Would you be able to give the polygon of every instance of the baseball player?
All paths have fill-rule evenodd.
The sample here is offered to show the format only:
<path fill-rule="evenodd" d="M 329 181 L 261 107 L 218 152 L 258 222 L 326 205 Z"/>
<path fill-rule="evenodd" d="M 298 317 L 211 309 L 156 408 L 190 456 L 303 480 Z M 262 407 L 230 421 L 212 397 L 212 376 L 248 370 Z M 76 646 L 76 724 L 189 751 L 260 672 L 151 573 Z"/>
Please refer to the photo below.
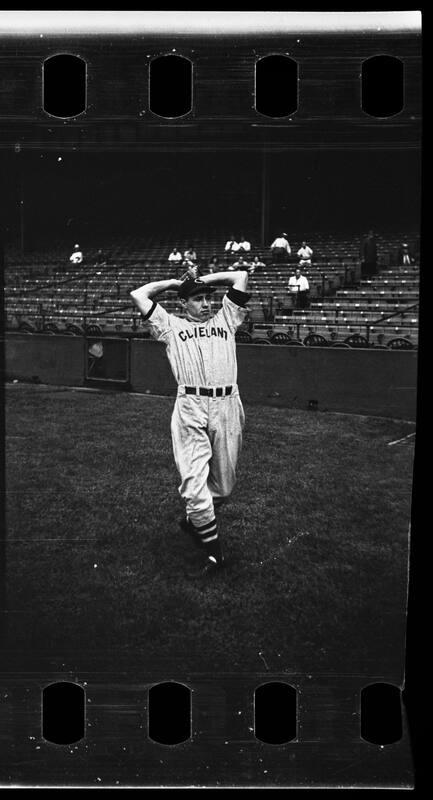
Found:
<path fill-rule="evenodd" d="M 210 273 L 199 278 L 188 277 L 182 281 L 174 279 L 151 282 L 129 293 L 142 314 L 154 338 L 164 343 L 173 374 L 178 385 L 177 396 L 171 420 L 171 429 L 174 459 L 181 478 L 179 492 L 186 504 L 186 515 L 180 522 L 181 529 L 188 533 L 204 555 L 203 573 L 214 572 L 223 566 L 224 560 L 214 511 L 232 492 L 236 479 L 236 467 L 241 447 L 244 413 L 237 385 L 237 370 L 235 334 L 247 314 L 246 304 L 251 296 L 247 293 L 248 275 L 246 271 Z M 185 316 L 181 317 L 167 312 L 154 298 L 166 290 L 177 290 Z M 230 288 L 223 298 L 222 305 L 216 313 L 212 313 L 210 296 L 219 284 Z"/>

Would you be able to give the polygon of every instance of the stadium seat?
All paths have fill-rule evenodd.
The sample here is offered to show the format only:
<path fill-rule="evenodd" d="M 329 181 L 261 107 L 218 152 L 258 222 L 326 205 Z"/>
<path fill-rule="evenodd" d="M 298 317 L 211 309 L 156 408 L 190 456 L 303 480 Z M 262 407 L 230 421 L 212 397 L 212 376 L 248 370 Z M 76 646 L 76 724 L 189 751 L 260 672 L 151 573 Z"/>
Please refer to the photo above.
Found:
<path fill-rule="evenodd" d="M 282 345 L 287 344 L 288 344 L 293 341 L 288 334 L 287 334 L 283 332 L 277 332 L 272 335 L 270 340 L 272 344 Z"/>
<path fill-rule="evenodd" d="M 330 347 L 335 348 L 345 348 L 350 349 L 350 345 L 345 342 L 333 342 L 330 346 Z"/>
<path fill-rule="evenodd" d="M 295 339 L 289 339 L 289 341 L 285 342 L 286 346 L 300 347 L 304 347 L 305 346 L 303 342 L 299 340 Z"/>
<path fill-rule="evenodd" d="M 410 350 L 414 349 L 414 344 L 406 338 L 401 337 L 397 337 L 388 341 L 387 348 L 391 349 Z"/>
<path fill-rule="evenodd" d="M 43 333 L 52 334 L 56 334 L 60 332 L 59 326 L 55 324 L 57 323 L 50 322 L 45 325 L 43 329 Z"/>
<path fill-rule="evenodd" d="M 329 345 L 328 341 L 325 337 L 320 334 L 315 333 L 311 333 L 305 337 L 303 341 L 304 345 L 309 346 L 314 346 L 325 347 Z"/>
<path fill-rule="evenodd" d="M 91 336 L 95 336 L 93 335 L 99 336 L 102 334 L 102 330 L 100 326 L 97 324 L 90 324 L 85 326 L 85 331 L 86 335 Z"/>
<path fill-rule="evenodd" d="M 75 324 L 68 324 L 66 328 L 66 333 L 70 333 L 68 334 L 73 335 L 81 336 L 84 334 L 84 330 L 79 326 Z"/>
<path fill-rule="evenodd" d="M 21 323 L 20 322 L 18 330 L 21 332 L 31 334 L 36 332 L 36 328 L 28 322 L 25 321 Z"/>
<path fill-rule="evenodd" d="M 271 343 L 269 339 L 264 337 L 257 336 L 253 336 L 252 339 L 252 343 L 255 344 L 263 344 L 270 345 Z"/>
<path fill-rule="evenodd" d="M 252 342 L 252 338 L 250 334 L 246 331 L 242 330 L 238 330 L 235 335 L 236 341 L 236 342 L 241 343 L 250 343 Z"/>
<path fill-rule="evenodd" d="M 368 340 L 360 334 L 355 333 L 345 339 L 344 342 L 353 348 L 368 348 L 369 344 Z"/>

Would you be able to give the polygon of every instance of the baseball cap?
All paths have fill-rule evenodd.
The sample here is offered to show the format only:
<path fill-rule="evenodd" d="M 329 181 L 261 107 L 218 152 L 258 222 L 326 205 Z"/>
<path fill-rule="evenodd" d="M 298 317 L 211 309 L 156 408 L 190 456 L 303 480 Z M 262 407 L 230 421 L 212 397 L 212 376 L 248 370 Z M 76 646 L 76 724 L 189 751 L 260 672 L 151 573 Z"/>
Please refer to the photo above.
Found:
<path fill-rule="evenodd" d="M 198 279 L 188 279 L 184 280 L 178 290 L 178 296 L 182 299 L 186 299 L 197 294 L 207 294 L 211 293 L 215 291 L 217 287 L 213 287 L 208 284 L 204 283 L 201 279 L 197 278 Z"/>

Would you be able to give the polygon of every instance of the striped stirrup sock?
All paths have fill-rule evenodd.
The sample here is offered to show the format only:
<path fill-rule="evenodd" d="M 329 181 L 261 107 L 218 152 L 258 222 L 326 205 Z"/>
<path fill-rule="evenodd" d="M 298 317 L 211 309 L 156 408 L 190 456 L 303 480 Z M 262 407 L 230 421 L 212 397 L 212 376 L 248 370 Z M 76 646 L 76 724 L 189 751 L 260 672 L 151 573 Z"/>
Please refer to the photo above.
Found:
<path fill-rule="evenodd" d="M 194 526 L 194 529 L 200 538 L 203 545 L 218 539 L 217 526 L 216 520 L 214 518 L 212 521 L 201 526 Z"/>
<path fill-rule="evenodd" d="M 218 534 L 216 520 L 214 520 L 202 526 L 195 527 L 196 534 L 200 537 L 203 549 L 206 551 L 208 559 L 215 563 L 222 566 L 224 559 Z"/>

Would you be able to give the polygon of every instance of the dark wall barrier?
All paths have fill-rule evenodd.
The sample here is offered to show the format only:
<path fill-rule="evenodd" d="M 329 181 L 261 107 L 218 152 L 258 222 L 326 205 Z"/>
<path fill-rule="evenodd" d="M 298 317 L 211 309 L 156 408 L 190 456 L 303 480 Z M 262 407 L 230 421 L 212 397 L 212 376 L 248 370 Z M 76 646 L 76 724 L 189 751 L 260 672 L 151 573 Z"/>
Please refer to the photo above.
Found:
<path fill-rule="evenodd" d="M 305 348 L 251 345 L 237 346 L 238 364 L 238 380 L 242 398 L 246 402 L 303 408 L 366 414 L 408 419 L 415 419 L 416 407 L 417 353 L 380 350 Z M 166 358 L 164 345 L 153 341 L 131 340 L 131 386 L 136 391 L 171 395 L 175 393 L 175 382 Z"/>
<path fill-rule="evenodd" d="M 239 383 L 243 396 L 251 402 L 302 408 L 314 407 L 322 411 L 337 411 L 411 419 L 415 419 L 416 407 L 417 353 L 379 350 L 308 348 L 278 346 L 272 347 L 272 358 L 268 355 L 269 347 L 257 345 L 239 345 L 238 349 Z"/>
<path fill-rule="evenodd" d="M 130 367 L 130 379 L 133 390 L 143 393 L 147 392 L 164 395 L 174 395 L 176 391 L 176 384 L 166 354 L 166 347 L 161 343 L 150 340 L 131 340 Z"/>
<path fill-rule="evenodd" d="M 417 352 L 355 349 L 297 348 L 282 346 L 238 345 L 239 384 L 242 398 L 245 402 L 383 416 L 415 420 L 416 406 Z M 78 337 L 10 334 L 6 338 L 6 375 L 8 379 L 38 380 L 45 383 L 83 386 L 87 354 L 86 339 Z M 134 339 L 130 343 L 130 376 L 131 390 L 139 392 L 175 396 L 176 386 L 166 357 L 164 345 L 154 341 Z"/>
<path fill-rule="evenodd" d="M 86 343 L 84 338 L 71 336 L 14 334 L 6 335 L 5 351 L 5 369 L 7 379 L 30 380 L 37 380 L 42 383 L 77 386 L 83 385 L 86 350 Z"/>

